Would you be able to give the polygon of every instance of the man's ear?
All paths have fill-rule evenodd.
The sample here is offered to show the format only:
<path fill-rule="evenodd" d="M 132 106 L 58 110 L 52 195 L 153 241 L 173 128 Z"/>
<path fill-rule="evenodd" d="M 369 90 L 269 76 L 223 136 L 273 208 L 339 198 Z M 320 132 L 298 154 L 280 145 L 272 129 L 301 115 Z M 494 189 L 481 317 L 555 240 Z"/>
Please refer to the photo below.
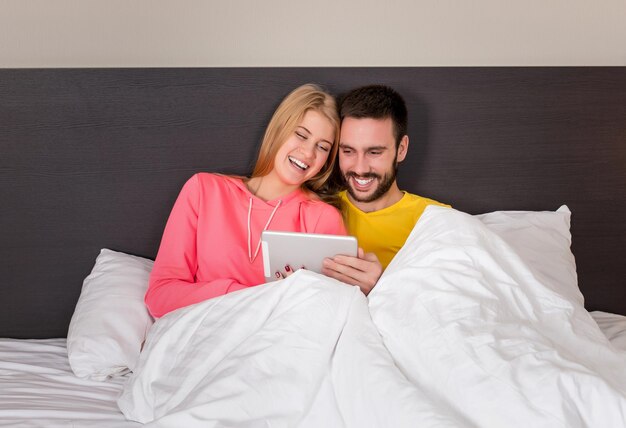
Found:
<path fill-rule="evenodd" d="M 399 144 L 397 152 L 397 162 L 402 162 L 405 158 L 407 154 L 408 150 L 409 143 L 409 139 L 408 135 L 404 135 Z"/>

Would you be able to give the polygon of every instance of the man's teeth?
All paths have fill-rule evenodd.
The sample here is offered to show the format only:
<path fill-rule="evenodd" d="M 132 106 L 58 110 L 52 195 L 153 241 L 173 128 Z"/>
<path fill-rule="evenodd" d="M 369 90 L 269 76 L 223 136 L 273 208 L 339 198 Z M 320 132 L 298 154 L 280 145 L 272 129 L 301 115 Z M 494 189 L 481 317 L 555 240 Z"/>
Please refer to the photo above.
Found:
<path fill-rule="evenodd" d="M 374 178 L 363 179 L 359 179 L 355 177 L 354 176 L 355 181 L 361 186 L 364 186 L 370 183 L 373 179 Z"/>
<path fill-rule="evenodd" d="M 309 166 L 301 161 L 295 158 L 291 157 L 289 157 L 289 160 L 298 167 L 302 169 L 302 170 L 306 170 Z"/>

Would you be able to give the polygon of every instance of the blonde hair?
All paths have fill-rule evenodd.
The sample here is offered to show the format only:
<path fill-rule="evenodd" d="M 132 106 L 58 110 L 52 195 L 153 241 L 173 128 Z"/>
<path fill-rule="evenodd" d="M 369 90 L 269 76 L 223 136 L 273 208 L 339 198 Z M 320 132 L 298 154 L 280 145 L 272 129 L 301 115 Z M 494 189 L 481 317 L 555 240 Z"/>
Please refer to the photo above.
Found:
<path fill-rule="evenodd" d="M 274 113 L 267 127 L 253 172 L 251 177 L 261 177 L 270 173 L 274 167 L 274 160 L 279 149 L 295 131 L 297 127 L 302 121 L 307 111 L 313 110 L 325 116 L 332 124 L 335 129 L 334 140 L 327 161 L 318 174 L 303 184 L 303 189 L 315 192 L 320 190 L 332 173 L 338 149 L 340 123 L 335 100 L 331 95 L 324 91 L 319 86 L 312 84 L 306 84 L 297 88 L 285 97 Z"/>

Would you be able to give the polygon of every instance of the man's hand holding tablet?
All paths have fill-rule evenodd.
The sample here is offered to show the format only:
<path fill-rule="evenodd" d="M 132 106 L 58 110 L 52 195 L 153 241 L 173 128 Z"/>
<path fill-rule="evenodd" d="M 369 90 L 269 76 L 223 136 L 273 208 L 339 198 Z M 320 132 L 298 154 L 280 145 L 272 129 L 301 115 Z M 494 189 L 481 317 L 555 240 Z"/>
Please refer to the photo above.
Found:
<path fill-rule="evenodd" d="M 358 286 L 365 295 L 367 296 L 375 286 L 383 271 L 382 265 L 377 257 L 374 253 L 366 253 L 359 247 L 357 257 L 342 255 L 327 258 L 323 261 L 322 272 L 325 275 L 331 277 L 348 284 Z"/>

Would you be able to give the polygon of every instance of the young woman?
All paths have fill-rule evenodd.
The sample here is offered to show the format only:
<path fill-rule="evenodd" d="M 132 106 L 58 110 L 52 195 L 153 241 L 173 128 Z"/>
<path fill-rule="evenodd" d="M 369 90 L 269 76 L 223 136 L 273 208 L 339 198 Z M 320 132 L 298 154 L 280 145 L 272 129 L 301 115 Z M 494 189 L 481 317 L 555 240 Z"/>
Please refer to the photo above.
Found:
<path fill-rule="evenodd" d="M 339 211 L 321 200 L 315 192 L 320 191 L 332 172 L 337 152 L 339 135 L 339 122 L 334 98 L 314 85 L 303 85 L 289 94 L 277 108 L 267 128 L 252 176 L 245 178 L 206 173 L 196 174 L 184 185 L 169 217 L 151 275 L 145 302 L 153 317 L 160 317 L 173 310 L 231 292 L 264 283 L 262 256 L 260 252 L 260 236 L 265 229 L 313 233 L 346 234 Z"/>

